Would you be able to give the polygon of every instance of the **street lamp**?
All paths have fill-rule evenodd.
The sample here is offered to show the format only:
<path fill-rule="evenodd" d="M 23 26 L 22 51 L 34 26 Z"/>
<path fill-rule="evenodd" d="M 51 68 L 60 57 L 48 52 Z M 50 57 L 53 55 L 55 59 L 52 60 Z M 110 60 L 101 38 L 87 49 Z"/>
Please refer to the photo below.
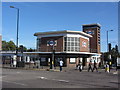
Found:
<path fill-rule="evenodd" d="M 13 8 L 17 10 L 17 32 L 16 45 L 16 56 L 18 56 L 18 36 L 19 24 L 19 8 L 13 7 L 15 6 L 10 6 L 10 8 Z"/>
<path fill-rule="evenodd" d="M 108 45 L 108 32 L 110 31 L 114 31 L 112 30 L 108 30 L 107 33 L 107 52 L 109 52 Z"/>

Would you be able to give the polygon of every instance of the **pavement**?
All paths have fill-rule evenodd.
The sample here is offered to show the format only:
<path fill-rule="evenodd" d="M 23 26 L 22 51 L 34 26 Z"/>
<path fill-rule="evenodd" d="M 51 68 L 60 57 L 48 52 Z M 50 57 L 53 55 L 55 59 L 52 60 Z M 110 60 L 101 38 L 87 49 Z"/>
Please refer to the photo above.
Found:
<path fill-rule="evenodd" d="M 48 66 L 41 66 L 40 68 L 36 68 L 30 67 L 31 68 L 25 67 L 10 67 L 10 65 L 6 65 L 3 67 L 1 68 L 11 69 L 15 69 L 26 70 L 30 70 L 43 71 L 49 71 L 60 72 L 59 67 L 53 68 L 55 69 L 50 69 L 50 67 Z M 79 71 L 79 70 L 75 68 L 71 68 L 63 67 L 62 73 L 63 72 L 70 72 Z M 108 73 L 117 74 L 118 74 L 118 71 L 116 71 L 116 68 L 112 68 L 110 72 Z M 98 71 L 99 73 L 104 72 L 105 72 L 105 69 L 103 69 L 99 68 Z M 81 71 L 88 71 L 86 67 Z M 94 72 L 96 72 L 95 70 Z"/>

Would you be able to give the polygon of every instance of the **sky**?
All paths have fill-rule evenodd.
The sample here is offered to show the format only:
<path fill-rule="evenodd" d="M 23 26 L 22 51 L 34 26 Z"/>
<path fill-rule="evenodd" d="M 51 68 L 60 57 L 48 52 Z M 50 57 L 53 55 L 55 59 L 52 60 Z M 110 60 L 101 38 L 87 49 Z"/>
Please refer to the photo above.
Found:
<path fill-rule="evenodd" d="M 82 31 L 82 25 L 85 24 L 99 23 L 101 26 L 101 51 L 104 52 L 107 50 L 106 35 L 107 30 L 115 30 L 110 32 L 109 33 L 109 41 L 112 45 L 113 48 L 117 43 L 118 45 L 118 2 L 3 2 L 2 5 L 2 40 L 10 41 L 11 40 L 15 42 L 16 44 L 16 20 L 17 10 L 12 8 L 9 8 L 9 6 L 13 6 L 19 8 L 20 10 L 20 14 L 19 33 L 19 45 L 23 45 L 27 47 L 28 48 L 36 48 L 36 38 L 34 35 L 34 33 L 39 32 L 56 31 L 65 30 Z"/>

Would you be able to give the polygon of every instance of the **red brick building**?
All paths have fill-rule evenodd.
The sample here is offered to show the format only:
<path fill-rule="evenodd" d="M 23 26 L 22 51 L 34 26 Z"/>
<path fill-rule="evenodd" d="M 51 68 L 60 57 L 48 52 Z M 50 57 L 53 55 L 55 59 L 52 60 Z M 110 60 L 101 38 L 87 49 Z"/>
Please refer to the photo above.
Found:
<path fill-rule="evenodd" d="M 101 28 L 100 24 L 85 24 L 87 25 L 83 25 L 83 32 L 87 32 L 85 33 L 92 35 L 92 38 L 90 38 L 90 52 L 93 53 L 100 53 L 100 26 Z"/>
<path fill-rule="evenodd" d="M 52 60 L 53 48 L 55 52 L 54 55 L 55 59 L 54 60 L 55 65 L 58 66 L 58 63 L 61 58 L 64 62 L 64 66 L 68 67 L 72 67 L 72 68 L 76 66 L 79 62 L 82 62 L 85 67 L 89 61 L 90 57 L 92 56 L 96 56 L 100 57 L 100 54 L 96 53 L 92 53 L 90 52 L 90 48 L 91 46 L 90 41 L 93 36 L 84 32 L 80 31 L 75 31 L 65 30 L 63 31 L 41 32 L 35 33 L 34 36 L 37 36 L 37 52 L 35 53 L 39 53 L 39 58 L 40 56 L 41 62 L 42 62 L 46 65 L 49 65 L 50 60 Z M 52 46 L 51 42 L 54 42 L 54 47 Z M 98 58 L 97 58 L 98 60 L 100 59 Z"/>

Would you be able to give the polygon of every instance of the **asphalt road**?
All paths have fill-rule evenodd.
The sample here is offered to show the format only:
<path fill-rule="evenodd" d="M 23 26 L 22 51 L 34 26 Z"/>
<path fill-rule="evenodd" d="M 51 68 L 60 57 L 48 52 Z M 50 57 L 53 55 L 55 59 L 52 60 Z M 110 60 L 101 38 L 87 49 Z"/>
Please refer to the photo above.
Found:
<path fill-rule="evenodd" d="M 76 70 L 66 71 L 68 72 L 62 72 L 46 71 L 28 70 L 9 69 L 8 69 L 3 69 L 2 72 L 2 77 L 1 75 L 2 81 L 2 88 L 118 88 L 118 74 L 109 73 L 105 73 L 103 70 L 101 73 L 97 72 L 88 72 L 86 71 L 80 72 Z"/>

